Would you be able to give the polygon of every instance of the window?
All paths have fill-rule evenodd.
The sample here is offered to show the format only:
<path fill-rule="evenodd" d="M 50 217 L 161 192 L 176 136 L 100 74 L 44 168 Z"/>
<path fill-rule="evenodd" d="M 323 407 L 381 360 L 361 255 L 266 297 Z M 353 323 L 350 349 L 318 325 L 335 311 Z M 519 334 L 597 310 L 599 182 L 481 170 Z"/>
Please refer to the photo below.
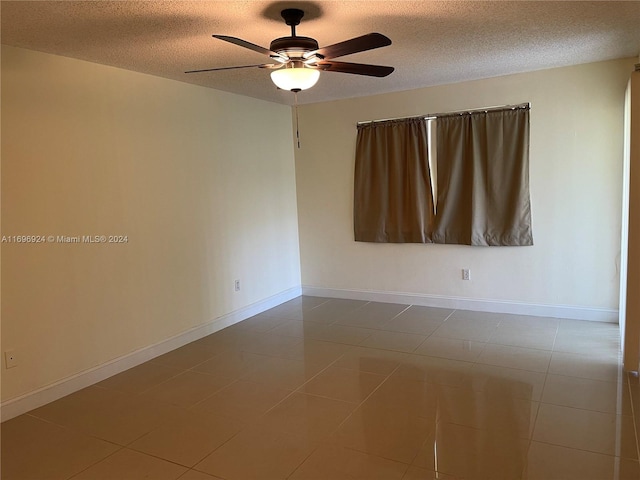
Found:
<path fill-rule="evenodd" d="M 422 119 L 408 119 L 395 121 L 371 123 L 358 127 L 357 150 L 355 168 L 354 203 L 354 232 L 356 241 L 390 243 L 428 243 L 433 226 L 434 216 L 432 185 L 428 160 L 428 146 L 426 122 Z"/>
<path fill-rule="evenodd" d="M 358 126 L 354 192 L 354 230 L 356 242 L 437 243 L 493 246 L 504 245 L 533 245 L 532 237 L 529 186 L 529 106 L 515 108 L 437 115 L 434 126 L 433 119 L 417 118 L 368 123 Z M 429 147 L 437 153 L 434 163 Z"/>

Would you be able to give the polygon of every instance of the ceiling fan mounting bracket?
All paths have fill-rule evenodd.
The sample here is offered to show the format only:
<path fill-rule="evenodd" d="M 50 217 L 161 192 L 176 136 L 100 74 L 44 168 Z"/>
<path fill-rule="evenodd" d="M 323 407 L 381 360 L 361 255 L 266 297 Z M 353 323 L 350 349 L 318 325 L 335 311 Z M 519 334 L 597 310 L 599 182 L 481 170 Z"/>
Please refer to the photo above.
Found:
<path fill-rule="evenodd" d="M 287 25 L 291 26 L 293 28 L 299 24 L 304 15 L 304 11 L 298 9 L 292 8 L 288 8 L 290 9 L 285 9 L 281 11 L 281 15 Z"/>

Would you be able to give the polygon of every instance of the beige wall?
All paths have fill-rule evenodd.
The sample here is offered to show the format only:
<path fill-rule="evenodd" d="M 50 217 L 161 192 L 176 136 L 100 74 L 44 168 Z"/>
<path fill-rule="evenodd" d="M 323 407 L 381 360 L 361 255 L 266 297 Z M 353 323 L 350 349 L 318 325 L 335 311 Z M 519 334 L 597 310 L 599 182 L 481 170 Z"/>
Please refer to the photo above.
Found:
<path fill-rule="evenodd" d="M 2 244 L 2 350 L 15 349 L 20 366 L 2 372 L 2 400 L 10 399 L 159 342 L 241 308 L 300 285 L 299 258 L 290 108 L 262 101 L 90 63 L 4 46 L 2 52 L 2 235 L 127 235 L 127 244 Z M 241 279 L 241 292 L 234 292 L 233 280 Z"/>
<path fill-rule="evenodd" d="M 585 309 L 609 309 L 614 320 L 618 302 L 618 269 L 620 245 L 624 91 L 634 59 L 625 59 L 514 75 L 403 92 L 309 105 L 299 108 L 304 147 L 295 153 L 303 286 L 319 289 L 411 294 L 433 298 L 484 300 L 528 305 L 575 306 Z M 531 102 L 530 170 L 534 247 L 482 247 L 427 245 L 366 244 L 353 242 L 352 205 L 356 122 L 370 120 L 518 103 Z M 461 268 L 471 268 L 471 281 L 461 281 Z"/>

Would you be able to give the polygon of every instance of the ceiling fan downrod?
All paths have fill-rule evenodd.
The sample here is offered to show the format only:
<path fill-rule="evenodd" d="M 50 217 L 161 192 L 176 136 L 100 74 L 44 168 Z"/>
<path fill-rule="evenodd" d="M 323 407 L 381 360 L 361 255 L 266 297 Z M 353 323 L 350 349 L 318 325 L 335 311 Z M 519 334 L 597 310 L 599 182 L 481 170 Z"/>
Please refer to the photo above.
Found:
<path fill-rule="evenodd" d="M 297 25 L 299 25 L 301 20 L 304 16 L 304 11 L 299 9 L 291 8 L 289 9 L 285 9 L 281 11 L 281 15 L 287 25 L 291 26 L 291 36 L 294 37 L 297 35 L 295 29 Z"/>

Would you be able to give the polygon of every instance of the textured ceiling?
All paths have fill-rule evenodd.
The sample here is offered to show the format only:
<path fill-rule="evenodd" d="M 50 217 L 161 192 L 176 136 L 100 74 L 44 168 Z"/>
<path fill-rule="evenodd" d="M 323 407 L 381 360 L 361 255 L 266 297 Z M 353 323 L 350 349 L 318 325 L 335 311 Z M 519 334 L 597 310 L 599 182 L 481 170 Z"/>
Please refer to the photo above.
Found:
<path fill-rule="evenodd" d="M 342 57 L 341 61 L 390 65 L 397 69 L 387 78 L 374 78 L 324 71 L 317 85 L 299 95 L 300 104 L 388 92 L 582 63 L 637 56 L 640 52 L 640 1 L 606 1 L 592 2 L 570 1 L 358 1 L 352 0 L 307 2 L 217 1 L 1 1 L 1 5 L 1 43 L 85 60 L 286 104 L 292 103 L 292 93 L 277 90 L 270 80 L 268 70 L 256 68 L 184 75 L 185 70 L 265 63 L 268 59 L 255 52 L 212 38 L 212 34 L 235 36 L 265 47 L 275 38 L 289 35 L 289 29 L 278 13 L 284 8 L 297 7 L 307 12 L 296 34 L 315 38 L 322 47 L 371 32 L 381 32 L 393 40 L 392 46 Z"/>

